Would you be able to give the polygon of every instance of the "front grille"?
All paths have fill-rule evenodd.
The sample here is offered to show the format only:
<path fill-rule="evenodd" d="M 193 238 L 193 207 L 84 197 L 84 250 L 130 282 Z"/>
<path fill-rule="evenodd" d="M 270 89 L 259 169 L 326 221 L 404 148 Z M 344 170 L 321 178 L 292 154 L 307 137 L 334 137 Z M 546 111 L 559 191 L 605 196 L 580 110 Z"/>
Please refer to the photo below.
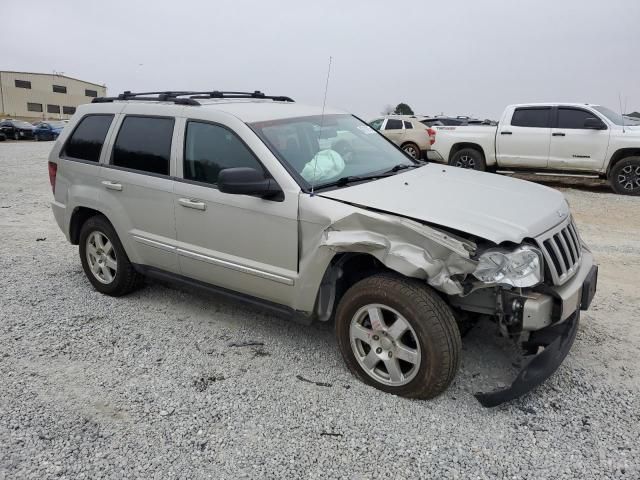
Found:
<path fill-rule="evenodd" d="M 573 220 L 570 217 L 568 221 L 549 231 L 542 236 L 536 239 L 538 246 L 542 249 L 545 260 L 554 285 L 560 285 L 566 282 L 578 270 L 582 254 L 581 241 Z"/>

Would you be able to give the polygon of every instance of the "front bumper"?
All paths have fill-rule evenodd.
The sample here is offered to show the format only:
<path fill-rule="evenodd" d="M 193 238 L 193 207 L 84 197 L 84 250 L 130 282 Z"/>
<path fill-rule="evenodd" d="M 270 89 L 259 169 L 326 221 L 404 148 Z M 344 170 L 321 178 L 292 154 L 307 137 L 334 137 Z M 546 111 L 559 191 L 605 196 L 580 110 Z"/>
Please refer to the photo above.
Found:
<path fill-rule="evenodd" d="M 535 355 L 519 373 L 515 380 L 508 388 L 496 390 L 492 392 L 475 394 L 476 399 L 485 407 L 494 407 L 523 395 L 542 383 L 553 374 L 562 363 L 571 349 L 577 333 L 581 310 L 577 310 L 564 322 L 533 333 L 527 343 L 527 347 L 534 348 L 545 348 L 542 352 Z"/>
<path fill-rule="evenodd" d="M 582 265 L 579 271 L 580 277 L 571 281 L 571 285 L 565 285 L 569 302 L 563 305 L 562 320 L 550 326 L 531 332 L 527 340 L 522 346 L 528 352 L 540 352 L 533 355 L 509 387 L 486 393 L 476 393 L 476 397 L 481 404 L 486 407 L 493 407 L 521 396 L 542 383 L 554 373 L 562 363 L 568 354 L 574 342 L 578 328 L 581 310 L 588 310 L 597 288 L 598 267 L 593 264 L 593 259 L 590 252 L 588 256 L 589 261 L 588 265 Z M 565 309 L 571 306 L 575 308 L 568 315 Z"/>

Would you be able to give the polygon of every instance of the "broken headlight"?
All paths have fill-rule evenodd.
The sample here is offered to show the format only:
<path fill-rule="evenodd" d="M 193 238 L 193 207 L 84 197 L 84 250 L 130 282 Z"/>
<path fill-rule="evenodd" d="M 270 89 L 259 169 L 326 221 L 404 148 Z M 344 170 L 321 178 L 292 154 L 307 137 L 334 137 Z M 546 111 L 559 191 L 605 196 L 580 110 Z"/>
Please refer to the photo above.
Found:
<path fill-rule="evenodd" d="M 538 249 L 527 246 L 523 246 L 511 252 L 497 249 L 493 250 L 489 250 L 480 255 L 479 260 L 473 275 L 481 281 L 485 283 L 501 284 L 516 287 L 530 287 L 539 284 L 543 279 L 542 254 Z"/>

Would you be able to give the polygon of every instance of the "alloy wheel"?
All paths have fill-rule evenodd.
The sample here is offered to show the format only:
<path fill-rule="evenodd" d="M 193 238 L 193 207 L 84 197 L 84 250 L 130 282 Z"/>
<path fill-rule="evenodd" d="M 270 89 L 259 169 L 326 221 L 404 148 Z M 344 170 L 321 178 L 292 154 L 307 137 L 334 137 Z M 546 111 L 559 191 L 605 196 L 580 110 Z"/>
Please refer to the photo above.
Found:
<path fill-rule="evenodd" d="M 110 240 L 101 231 L 94 231 L 88 235 L 86 242 L 86 251 L 87 261 L 90 269 L 95 278 L 100 282 L 104 284 L 110 284 L 115 278 L 117 271 L 117 264 L 116 253 Z"/>
<path fill-rule="evenodd" d="M 419 158 L 418 157 L 418 152 L 417 152 L 415 147 L 411 145 L 407 145 L 409 146 L 405 146 L 403 150 L 411 157 L 415 159 Z"/>
<path fill-rule="evenodd" d="M 456 161 L 455 166 L 463 168 L 471 169 L 475 169 L 476 164 L 474 158 L 468 155 L 463 155 Z"/>
<path fill-rule="evenodd" d="M 627 165 L 622 169 L 618 175 L 617 180 L 620 186 L 624 189 L 628 191 L 632 191 L 640 187 L 640 165 Z"/>
<path fill-rule="evenodd" d="M 416 375 L 420 367 L 421 359 L 420 345 L 416 333 L 407 320 L 395 310 L 382 304 L 370 304 L 362 307 L 355 313 L 351 321 L 349 334 L 351 347 L 357 361 L 362 369 L 371 377 L 378 382 L 392 386 L 401 386 L 410 382 Z"/>

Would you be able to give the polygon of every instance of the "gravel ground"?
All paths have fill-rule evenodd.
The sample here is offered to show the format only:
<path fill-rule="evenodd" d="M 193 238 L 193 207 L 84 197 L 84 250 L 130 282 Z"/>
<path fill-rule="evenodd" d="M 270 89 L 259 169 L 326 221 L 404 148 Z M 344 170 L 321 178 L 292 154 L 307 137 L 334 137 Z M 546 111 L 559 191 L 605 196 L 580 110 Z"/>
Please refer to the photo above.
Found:
<path fill-rule="evenodd" d="M 638 282 L 640 278 L 640 198 L 614 196 L 605 188 L 564 189 L 584 236 L 601 264 L 599 291 L 590 311 L 585 314 L 573 350 L 559 371 L 547 383 L 523 398 L 494 409 L 483 409 L 471 394 L 509 381 L 510 352 L 488 324 L 477 327 L 463 340 L 463 364 L 455 382 L 445 394 L 432 401 L 414 401 L 383 394 L 356 381 L 343 364 L 330 327 L 322 325 L 308 327 L 290 323 L 258 309 L 156 283 L 120 300 L 100 295 L 91 288 L 82 271 L 76 248 L 68 244 L 51 216 L 46 157 L 51 143 L 0 143 L 0 401 L 0 478 L 373 478 L 640 478 L 640 326 Z M 259 342 L 259 346 L 232 346 L 233 342 Z"/>

